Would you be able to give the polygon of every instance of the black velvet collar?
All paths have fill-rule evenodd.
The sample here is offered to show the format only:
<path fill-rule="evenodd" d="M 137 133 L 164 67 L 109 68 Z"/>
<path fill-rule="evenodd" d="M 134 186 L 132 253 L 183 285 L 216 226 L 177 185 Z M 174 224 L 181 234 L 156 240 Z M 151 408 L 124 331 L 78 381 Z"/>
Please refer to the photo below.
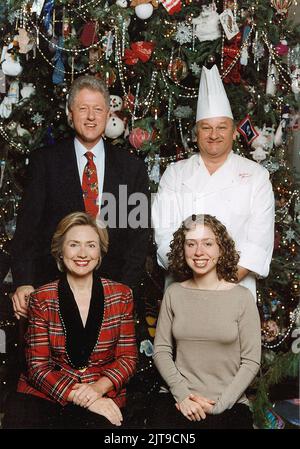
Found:
<path fill-rule="evenodd" d="M 66 338 L 66 353 L 71 366 L 76 369 L 80 369 L 87 366 L 89 358 L 97 342 L 102 322 L 104 310 L 104 296 L 103 287 L 99 277 L 93 277 L 93 284 L 90 305 L 86 325 L 83 325 L 77 305 L 72 291 L 65 275 L 59 281 L 58 286 L 58 290 L 60 317 L 63 325 Z"/>

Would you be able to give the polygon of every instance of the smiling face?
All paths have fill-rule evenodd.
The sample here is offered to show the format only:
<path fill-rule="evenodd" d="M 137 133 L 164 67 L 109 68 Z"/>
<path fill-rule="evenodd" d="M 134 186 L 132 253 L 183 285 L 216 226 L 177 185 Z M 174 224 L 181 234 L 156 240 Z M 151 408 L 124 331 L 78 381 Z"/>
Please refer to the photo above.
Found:
<path fill-rule="evenodd" d="M 184 250 L 186 262 L 195 275 L 204 275 L 211 272 L 216 272 L 216 268 L 220 253 L 220 249 L 213 231 L 207 226 L 199 224 L 194 229 L 187 231 L 185 237 Z"/>
<path fill-rule="evenodd" d="M 76 95 L 69 111 L 69 118 L 72 122 L 78 139 L 87 149 L 93 148 L 100 140 L 104 132 L 107 120 L 108 120 L 109 109 L 102 94 L 98 91 L 92 90 L 87 88 L 83 88 Z"/>
<path fill-rule="evenodd" d="M 225 160 L 232 149 L 233 140 L 235 140 L 237 135 L 234 125 L 233 120 L 227 117 L 213 117 L 215 118 L 202 119 L 197 124 L 197 141 L 201 154 L 204 159 L 212 159 L 221 161 Z"/>
<path fill-rule="evenodd" d="M 98 264 L 101 256 L 99 236 L 95 230 L 89 225 L 76 225 L 67 231 L 64 240 L 62 248 L 62 258 L 68 274 L 75 277 L 86 277 L 91 276 Z"/>

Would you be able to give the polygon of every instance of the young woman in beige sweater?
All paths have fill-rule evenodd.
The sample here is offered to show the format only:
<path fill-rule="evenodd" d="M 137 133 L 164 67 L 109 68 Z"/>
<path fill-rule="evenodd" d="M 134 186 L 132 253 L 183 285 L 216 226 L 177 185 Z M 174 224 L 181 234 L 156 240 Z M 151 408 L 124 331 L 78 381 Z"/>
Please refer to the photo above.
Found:
<path fill-rule="evenodd" d="M 163 299 L 156 331 L 154 350 L 154 363 L 168 386 L 171 394 L 158 394 L 159 420 L 151 422 L 151 427 L 176 428 L 252 428 L 253 421 L 245 391 L 259 371 L 261 352 L 260 319 L 253 295 L 248 289 L 237 284 L 238 263 L 239 257 L 234 244 L 225 227 L 216 218 L 209 215 L 193 215 L 186 220 L 174 234 L 169 255 L 170 269 L 182 281 L 171 284 L 166 291 Z"/>

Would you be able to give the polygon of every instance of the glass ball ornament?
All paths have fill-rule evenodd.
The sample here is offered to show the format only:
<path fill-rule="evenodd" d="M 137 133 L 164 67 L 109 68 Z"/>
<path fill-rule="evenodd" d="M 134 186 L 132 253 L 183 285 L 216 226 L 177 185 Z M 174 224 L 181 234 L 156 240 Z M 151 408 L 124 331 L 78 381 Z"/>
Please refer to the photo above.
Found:
<path fill-rule="evenodd" d="M 180 58 L 176 58 L 169 64 L 168 71 L 172 80 L 177 82 L 181 81 L 187 77 L 188 73 L 188 68 L 186 63 Z"/>
<path fill-rule="evenodd" d="M 135 9 L 135 13 L 138 18 L 142 20 L 146 20 L 152 16 L 153 11 L 153 7 L 151 3 L 147 3 L 145 4 L 141 4 L 136 6 Z"/>

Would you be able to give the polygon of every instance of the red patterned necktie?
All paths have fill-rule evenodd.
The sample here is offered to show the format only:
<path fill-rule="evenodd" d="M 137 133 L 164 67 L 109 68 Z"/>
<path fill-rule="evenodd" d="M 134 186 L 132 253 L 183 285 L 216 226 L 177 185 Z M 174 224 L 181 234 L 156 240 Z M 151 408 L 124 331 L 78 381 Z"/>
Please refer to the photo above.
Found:
<path fill-rule="evenodd" d="M 96 217 L 99 209 L 98 202 L 98 182 L 96 166 L 93 160 L 94 154 L 90 151 L 85 152 L 85 157 L 87 158 L 87 162 L 84 168 L 82 182 L 83 197 L 85 206 L 85 211 L 91 215 L 91 216 Z"/>

